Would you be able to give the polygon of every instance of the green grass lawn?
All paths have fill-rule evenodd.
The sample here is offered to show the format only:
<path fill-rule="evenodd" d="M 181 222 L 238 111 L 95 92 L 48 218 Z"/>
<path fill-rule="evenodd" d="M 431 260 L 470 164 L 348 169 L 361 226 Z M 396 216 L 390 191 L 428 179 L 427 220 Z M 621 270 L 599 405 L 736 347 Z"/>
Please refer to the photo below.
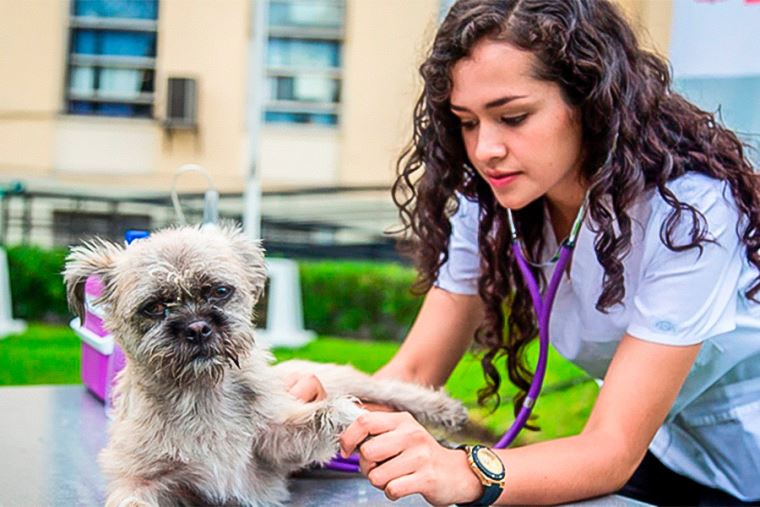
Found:
<path fill-rule="evenodd" d="M 0 385 L 59 384 L 80 383 L 80 341 L 68 327 L 31 324 L 25 333 L 0 340 Z M 596 384 L 586 377 L 584 373 L 551 350 L 543 393 L 534 410 L 541 432 L 523 432 L 518 439 L 519 443 L 533 442 L 577 433 L 581 430 L 597 394 Z M 342 338 L 321 337 L 300 349 L 274 349 L 277 360 L 299 358 L 325 362 L 350 363 L 360 370 L 373 372 L 388 361 L 400 345 L 394 342 L 370 342 Z M 511 398 L 515 391 L 504 375 L 501 392 L 503 403 L 495 412 L 477 405 L 477 390 L 484 385 L 479 360 L 468 353 L 454 371 L 446 386 L 449 393 L 462 400 L 469 409 L 472 419 L 493 434 L 502 434 L 513 420 Z M 535 348 L 529 357 L 535 357 Z"/>

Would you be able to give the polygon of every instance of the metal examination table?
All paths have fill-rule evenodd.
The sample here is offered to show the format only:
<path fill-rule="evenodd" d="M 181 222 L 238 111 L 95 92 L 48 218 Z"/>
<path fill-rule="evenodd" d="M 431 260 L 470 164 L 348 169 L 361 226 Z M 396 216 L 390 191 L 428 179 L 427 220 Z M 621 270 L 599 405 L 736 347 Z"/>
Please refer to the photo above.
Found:
<path fill-rule="evenodd" d="M 0 507 L 87 506 L 103 506 L 105 499 L 105 482 L 100 473 L 95 457 L 107 441 L 107 422 L 102 403 L 80 386 L 0 387 Z M 428 505 L 421 496 L 415 495 L 393 503 L 387 500 L 381 491 L 374 488 L 361 476 L 336 472 L 317 471 L 304 473 L 291 481 L 292 495 L 289 506 L 368 506 L 383 505 L 424 506 Z M 619 496 L 609 496 L 572 505 L 615 507 L 639 506 L 644 504 Z"/>

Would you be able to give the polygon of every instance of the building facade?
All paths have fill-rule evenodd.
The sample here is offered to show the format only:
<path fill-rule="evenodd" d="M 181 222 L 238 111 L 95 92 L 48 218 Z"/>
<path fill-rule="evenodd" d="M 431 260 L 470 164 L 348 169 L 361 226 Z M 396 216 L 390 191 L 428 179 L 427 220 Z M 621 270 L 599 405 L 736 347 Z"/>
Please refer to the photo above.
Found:
<path fill-rule="evenodd" d="M 27 189 L 117 196 L 170 192 L 176 169 L 187 162 L 206 167 L 221 192 L 241 192 L 255 167 L 264 191 L 314 187 L 389 186 L 395 174 L 395 161 L 410 136 L 412 111 L 420 86 L 417 70 L 449 0 L 0 0 L 0 183 L 21 180 Z M 760 5 L 754 0 L 618 0 L 649 48 L 669 56 L 674 35 L 680 62 L 690 45 L 682 27 L 695 8 L 722 12 L 732 8 L 740 18 L 756 19 Z M 700 82 L 699 63 L 691 66 L 684 85 L 710 108 L 717 101 L 746 100 L 747 90 L 731 99 L 713 82 Z M 189 176 L 181 182 L 183 190 L 201 190 L 208 184 L 203 178 Z M 718 43 L 727 33 L 709 34 L 710 25 L 704 23 L 700 37 Z M 760 113 L 739 108 L 753 128 Z M 260 107 L 264 123 L 253 126 Z M 389 210 L 392 206 L 386 192 L 384 200 Z M 281 205 L 284 214 L 293 208 Z"/>
<path fill-rule="evenodd" d="M 261 93 L 266 119 L 258 140 L 263 188 L 387 184 L 392 176 L 392 161 L 404 140 L 416 88 L 416 64 L 437 20 L 438 0 L 385 0 L 381 3 L 358 0 L 270 0 L 266 9 L 265 74 L 260 86 L 251 86 L 251 57 L 255 45 L 256 0 L 1 0 L 0 5 L 0 73 L 5 79 L 0 91 L 0 178 L 24 180 L 29 187 L 150 191 L 168 192 L 175 169 L 188 162 L 207 167 L 221 191 L 240 191 L 250 168 L 249 108 L 256 95 Z M 186 122 L 173 121 L 172 102 L 189 93 L 195 116 Z M 181 86 L 171 97 L 169 83 L 177 78 L 192 81 L 193 91 Z M 190 187 L 206 183 L 189 181 Z"/>

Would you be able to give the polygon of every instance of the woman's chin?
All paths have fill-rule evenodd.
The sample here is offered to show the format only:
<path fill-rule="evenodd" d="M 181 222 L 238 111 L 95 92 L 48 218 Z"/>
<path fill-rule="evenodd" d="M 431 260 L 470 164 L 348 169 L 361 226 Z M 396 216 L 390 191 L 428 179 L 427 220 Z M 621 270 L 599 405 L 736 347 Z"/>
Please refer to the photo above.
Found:
<path fill-rule="evenodd" d="M 507 194 L 501 192 L 495 191 L 494 196 L 499 204 L 504 208 L 515 210 L 519 210 L 528 205 L 532 201 L 522 198 L 520 198 L 512 194 L 507 195 Z"/>

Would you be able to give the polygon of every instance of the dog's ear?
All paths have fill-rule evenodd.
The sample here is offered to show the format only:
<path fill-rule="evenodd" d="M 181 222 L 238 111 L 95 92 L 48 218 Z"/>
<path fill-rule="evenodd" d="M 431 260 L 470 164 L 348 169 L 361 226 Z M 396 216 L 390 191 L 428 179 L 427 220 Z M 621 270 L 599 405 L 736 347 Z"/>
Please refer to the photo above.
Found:
<path fill-rule="evenodd" d="M 67 299 L 70 310 L 80 317 L 80 322 L 84 322 L 84 297 L 85 282 L 90 275 L 98 275 L 107 291 L 110 284 L 115 260 L 119 254 L 123 251 L 123 247 L 99 238 L 85 242 L 83 245 L 72 248 L 66 259 L 63 274 L 67 295 Z M 105 293 L 102 298 L 106 297 Z"/>
<path fill-rule="evenodd" d="M 233 223 L 223 223 L 220 227 L 222 231 L 229 239 L 235 252 L 240 256 L 244 266 L 248 281 L 252 288 L 255 301 L 258 301 L 264 290 L 267 277 L 264 255 L 264 250 L 261 245 L 261 241 L 250 238 L 238 226 Z"/>

